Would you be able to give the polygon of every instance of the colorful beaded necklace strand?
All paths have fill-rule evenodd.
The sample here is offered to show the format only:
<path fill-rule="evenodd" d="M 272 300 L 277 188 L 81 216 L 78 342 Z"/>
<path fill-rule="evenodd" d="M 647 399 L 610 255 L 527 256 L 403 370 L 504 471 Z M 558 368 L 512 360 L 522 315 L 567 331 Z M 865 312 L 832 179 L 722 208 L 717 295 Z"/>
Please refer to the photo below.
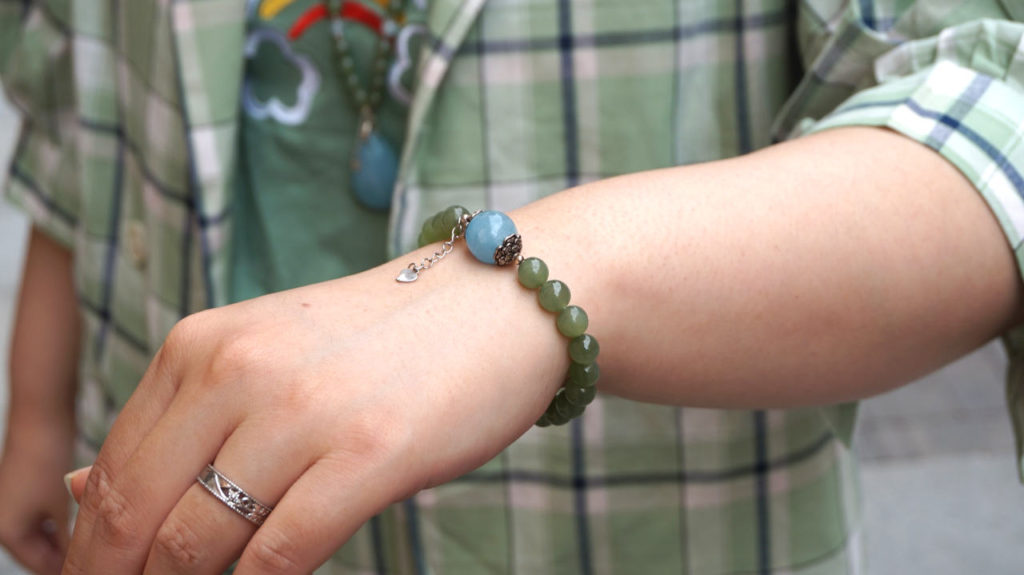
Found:
<path fill-rule="evenodd" d="M 397 175 L 398 161 L 396 153 L 376 129 L 376 114 L 383 98 L 383 90 L 392 51 L 393 41 L 398 28 L 397 23 L 404 9 L 405 0 L 390 0 L 387 5 L 374 58 L 371 64 L 369 90 L 363 87 L 357 74 L 350 46 L 344 34 L 344 24 L 340 18 L 341 10 L 333 10 L 325 0 L 331 19 L 334 47 L 335 65 L 342 78 L 342 83 L 359 118 L 359 128 L 351 159 L 350 185 L 353 193 L 360 203 L 373 210 L 384 211 L 390 208 L 392 193 Z"/>

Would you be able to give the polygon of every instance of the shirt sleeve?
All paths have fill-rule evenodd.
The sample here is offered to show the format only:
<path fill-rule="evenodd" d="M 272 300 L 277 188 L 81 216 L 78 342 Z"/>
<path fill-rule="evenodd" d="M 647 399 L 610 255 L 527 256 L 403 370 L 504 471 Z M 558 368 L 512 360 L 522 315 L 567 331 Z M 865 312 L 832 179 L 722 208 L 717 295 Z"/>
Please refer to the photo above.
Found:
<path fill-rule="evenodd" d="M 79 210 L 79 194 L 76 175 L 76 113 L 70 38 L 67 15 L 53 5 L 62 5 L 66 13 L 71 3 L 0 3 L 0 79 L 10 101 L 20 112 L 22 124 L 13 156 L 6 169 L 5 196 L 31 218 L 33 225 L 66 246 L 71 247 Z"/>
<path fill-rule="evenodd" d="M 1010 3 L 997 0 L 959 3 L 917 1 L 895 11 L 889 2 L 865 0 L 847 3 L 830 18 L 819 2 L 805 2 L 800 14 L 801 46 L 806 72 L 801 82 L 775 123 L 776 137 L 782 139 L 845 126 L 884 126 L 930 147 L 956 166 L 971 182 L 993 211 L 1020 265 L 1024 260 L 1024 65 L 1024 10 L 1009 11 Z M 1008 380 L 1008 394 L 1018 447 L 1018 462 L 1024 479 L 1024 400 L 1019 399 L 1024 393 L 1024 370 L 1010 368 L 1023 376 Z M 856 408 L 848 405 L 822 409 L 823 415 L 846 442 L 851 438 Z M 1011 347 L 1011 362 L 1019 362 L 1024 354 L 1014 354 Z"/>

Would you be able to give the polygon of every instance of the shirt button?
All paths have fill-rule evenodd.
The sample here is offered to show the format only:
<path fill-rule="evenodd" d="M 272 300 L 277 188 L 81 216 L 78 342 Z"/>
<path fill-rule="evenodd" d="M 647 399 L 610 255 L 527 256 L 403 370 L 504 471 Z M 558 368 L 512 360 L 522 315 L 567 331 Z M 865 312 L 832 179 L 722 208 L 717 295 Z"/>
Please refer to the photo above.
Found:
<path fill-rule="evenodd" d="M 148 249 L 146 239 L 146 232 L 144 224 L 140 221 L 130 221 L 127 227 L 127 246 L 130 253 L 133 264 L 139 269 L 143 269 L 146 265 L 148 257 Z"/>

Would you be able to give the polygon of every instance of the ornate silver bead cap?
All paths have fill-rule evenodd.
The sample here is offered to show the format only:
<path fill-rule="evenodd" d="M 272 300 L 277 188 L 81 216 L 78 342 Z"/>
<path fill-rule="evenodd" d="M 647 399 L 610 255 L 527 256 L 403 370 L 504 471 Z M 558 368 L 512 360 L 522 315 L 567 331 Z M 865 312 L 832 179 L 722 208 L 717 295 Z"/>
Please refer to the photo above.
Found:
<path fill-rule="evenodd" d="M 513 234 L 506 237 L 501 245 L 495 250 L 494 259 L 496 264 L 500 266 L 505 266 L 516 262 L 522 250 L 522 240 L 520 234 Z"/>

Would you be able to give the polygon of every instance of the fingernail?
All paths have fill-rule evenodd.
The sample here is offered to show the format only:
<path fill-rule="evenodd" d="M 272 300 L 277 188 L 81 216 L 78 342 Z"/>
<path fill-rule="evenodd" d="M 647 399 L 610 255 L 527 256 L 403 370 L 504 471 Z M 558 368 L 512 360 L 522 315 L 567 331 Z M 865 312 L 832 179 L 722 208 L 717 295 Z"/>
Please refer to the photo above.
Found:
<path fill-rule="evenodd" d="M 72 478 L 76 472 L 75 470 L 64 475 L 63 478 L 65 486 L 69 494 L 73 497 L 71 486 L 71 482 Z"/>
<path fill-rule="evenodd" d="M 72 487 L 72 483 L 77 475 L 81 475 L 80 474 L 89 470 L 91 466 L 80 468 L 72 471 L 68 473 L 64 476 L 64 482 L 67 489 L 69 493 L 77 503 L 78 499 L 75 495 L 74 491 Z"/>

